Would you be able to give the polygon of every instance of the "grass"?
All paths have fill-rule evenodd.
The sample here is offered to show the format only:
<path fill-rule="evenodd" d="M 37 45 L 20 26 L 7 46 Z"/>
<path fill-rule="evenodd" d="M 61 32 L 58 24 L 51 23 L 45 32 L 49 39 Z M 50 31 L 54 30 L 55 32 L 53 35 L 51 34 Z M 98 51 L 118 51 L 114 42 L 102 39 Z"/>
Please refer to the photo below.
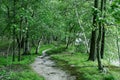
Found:
<path fill-rule="evenodd" d="M 12 74 L 12 77 L 16 80 L 44 80 L 44 78 L 39 76 L 38 74 L 34 73 L 32 72 L 34 71 L 28 71 L 30 70 L 26 71 L 23 71 L 19 73 L 16 73 Z"/>
<path fill-rule="evenodd" d="M 36 48 L 32 48 L 31 51 L 32 54 L 30 55 L 25 55 L 21 57 L 21 61 L 19 63 L 17 60 L 17 56 L 14 62 L 12 62 L 12 56 L 8 56 L 6 57 L 0 56 L 0 77 L 2 76 L 2 78 L 0 78 L 0 79 L 1 80 L 1 79 L 4 80 L 44 80 L 44 79 L 43 77 L 38 75 L 37 73 L 33 71 L 29 65 L 32 63 L 37 56 L 37 55 L 34 55 L 35 49 Z M 50 48 L 53 48 L 53 45 L 44 45 L 40 47 L 40 50 L 38 55 L 40 55 L 41 55 L 43 50 Z"/>
<path fill-rule="evenodd" d="M 8 47 L 8 46 L 11 42 L 12 41 L 4 40 L 0 40 L 0 49 L 2 49 Z"/>
<path fill-rule="evenodd" d="M 54 45 L 44 45 L 40 47 L 39 54 L 40 55 L 43 53 L 41 52 L 47 49 L 48 49 L 52 48 L 50 49 L 54 48 Z"/>
<path fill-rule="evenodd" d="M 73 48 L 70 47 L 70 48 L 66 50 L 63 46 L 57 47 L 56 47 L 52 45 L 44 45 L 40 47 L 40 50 L 38 55 L 41 55 L 43 50 L 45 50 L 51 48 L 51 50 L 47 52 L 52 58 L 53 59 L 57 61 L 59 66 L 64 67 L 67 71 L 67 69 L 72 73 L 70 74 L 75 75 L 77 76 L 77 80 L 119 80 L 120 78 L 120 73 L 119 75 L 120 69 L 120 68 L 108 66 L 108 63 L 104 60 L 102 60 L 103 64 L 109 67 L 104 67 L 109 70 L 108 71 L 107 73 L 100 73 L 98 70 L 97 66 L 97 62 L 87 61 L 88 57 L 88 55 L 84 53 L 80 53 L 74 52 Z M 2 80 L 44 80 L 44 78 L 40 76 L 33 71 L 29 65 L 30 64 L 33 62 L 36 56 L 37 55 L 33 55 L 35 51 L 35 50 L 33 47 L 31 51 L 33 53 L 31 54 L 32 55 L 22 56 L 22 61 L 18 62 L 16 57 L 16 61 L 14 62 L 10 61 L 12 60 L 12 57 L 10 56 L 6 58 L 4 57 L 0 57 L 0 76 L 3 76 Z M 3 69 L 4 68 L 6 69 Z"/>
<path fill-rule="evenodd" d="M 40 55 L 43 53 L 41 52 L 47 49 L 54 48 L 54 45 L 41 45 L 39 52 L 38 56 L 39 55 Z M 31 50 L 31 53 L 34 54 L 35 52 L 35 48 L 34 46 Z"/>
<path fill-rule="evenodd" d="M 44 78 L 36 73 L 36 71 L 35 73 L 29 65 L 35 60 L 35 59 L 37 55 L 34 55 L 34 53 L 35 50 L 33 49 L 32 48 L 31 53 L 33 53 L 33 54 L 29 55 L 25 55 L 21 57 L 21 61 L 19 62 L 17 61 L 17 57 L 16 55 L 15 62 L 12 62 L 12 56 L 8 55 L 10 56 L 5 57 L 1 55 L 0 58 L 0 80 L 44 80 Z M 5 47 L 8 43 L 3 42 L 5 43 L 0 42 L 0 47 L 1 47 L 0 49 L 4 47 L 5 49 Z M 45 46 L 39 50 L 42 51 L 44 47 L 44 49 L 46 48 Z"/>
<path fill-rule="evenodd" d="M 0 57 L 0 68 L 1 66 L 0 72 L 0 76 L 4 76 L 2 78 L 2 80 L 44 80 L 44 78 L 40 76 L 35 72 L 33 71 L 29 65 L 30 64 L 33 62 L 36 56 L 34 55 L 28 55 L 26 56 L 22 56 L 22 59 L 19 63 L 17 60 L 14 62 L 10 61 L 12 60 L 10 56 L 6 59 L 5 57 Z"/>
<path fill-rule="evenodd" d="M 100 73 L 100 72 L 97 67 L 97 61 L 93 62 L 91 61 L 87 61 L 88 57 L 88 55 L 84 53 L 77 53 L 71 54 L 69 53 L 71 49 L 69 49 L 65 51 L 61 51 L 61 52 L 58 50 L 59 53 L 61 54 L 53 54 L 51 55 L 52 59 L 57 60 L 57 62 L 63 62 L 62 63 L 62 65 L 61 64 L 61 63 L 58 64 L 62 66 L 66 65 L 65 66 L 65 68 L 67 64 L 70 68 L 71 66 L 70 70 L 71 68 L 71 72 L 75 72 L 73 74 L 77 76 L 79 78 L 76 80 L 81 80 L 82 77 L 82 80 L 119 80 L 120 78 L 120 73 L 119 75 L 120 71 L 120 68 L 114 67 L 109 66 L 108 65 L 106 61 L 102 60 L 102 61 L 105 66 L 107 66 L 109 67 L 105 67 L 105 68 L 107 71 L 107 73 Z M 57 48 L 56 50 L 55 48 L 56 51 L 53 52 L 57 52 Z M 49 51 L 48 52 L 49 54 Z"/>

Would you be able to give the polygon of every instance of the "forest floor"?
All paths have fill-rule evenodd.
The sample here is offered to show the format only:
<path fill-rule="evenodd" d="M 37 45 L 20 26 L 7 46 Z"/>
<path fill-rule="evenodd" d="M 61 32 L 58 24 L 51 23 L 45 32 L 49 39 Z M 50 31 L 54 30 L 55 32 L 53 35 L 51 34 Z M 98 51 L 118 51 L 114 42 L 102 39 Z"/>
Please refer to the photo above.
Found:
<path fill-rule="evenodd" d="M 63 67 L 64 67 L 68 66 L 67 69 L 69 68 L 70 71 L 71 69 L 72 74 L 77 76 L 77 79 L 76 80 L 120 80 L 120 76 L 119 71 L 120 73 L 120 68 L 118 67 L 113 66 L 109 66 L 105 63 L 103 63 L 105 67 L 103 68 L 105 68 L 105 72 L 100 73 L 97 66 L 97 62 L 95 62 L 87 61 L 86 54 L 84 57 L 80 57 L 83 55 L 79 54 L 74 55 L 68 54 L 54 54 L 56 55 L 52 55 L 52 59 L 56 60 L 58 64 L 59 65 Z M 82 76 L 82 79 L 81 78 Z"/>
<path fill-rule="evenodd" d="M 20 62 L 16 59 L 18 58 L 16 54 L 16 57 L 14 62 L 12 61 L 12 57 L 10 53 L 7 54 L 9 55 L 3 55 L 3 53 L 5 53 L 8 48 L 9 47 L 5 47 L 9 45 L 7 44 L 3 44 L 4 42 L 2 43 L 1 41 L 0 46 L 0 80 L 44 80 L 44 79 L 43 77 L 38 75 L 35 71 L 33 71 L 30 65 L 32 62 L 33 64 L 33 62 L 37 56 L 38 55 L 32 55 L 34 54 L 23 56 L 22 57 Z M 33 53 L 34 49 L 30 52 Z"/>
<path fill-rule="evenodd" d="M 71 75 L 76 76 L 76 80 L 120 80 L 120 67 L 110 65 L 109 63 L 108 65 L 108 62 L 104 60 L 102 60 L 102 64 L 104 65 L 104 69 L 105 71 L 103 72 L 99 71 L 97 65 L 97 61 L 94 62 L 86 60 L 88 59 L 88 55 L 84 53 L 77 52 L 73 52 L 73 50 L 71 53 L 71 51 L 72 49 L 63 50 L 62 48 L 58 48 L 57 50 L 56 48 L 54 49 L 49 51 L 46 53 L 50 54 L 51 58 L 51 60 L 54 60 L 59 67 L 62 67 L 62 69 L 67 70 L 68 70 L 68 71 Z"/>
<path fill-rule="evenodd" d="M 88 55 L 84 53 L 79 53 L 71 51 L 73 49 L 64 50 L 64 48 L 60 47 L 55 48 L 55 46 L 49 45 L 41 46 L 40 50 L 38 55 L 34 55 L 35 49 L 32 49 L 31 51 L 32 55 L 22 56 L 22 59 L 19 63 L 17 60 L 17 56 L 15 62 L 10 61 L 12 60 L 12 56 L 6 56 L 8 57 L 0 56 L 0 80 L 116 80 L 120 80 L 120 76 L 119 71 L 120 73 L 120 68 L 118 67 L 113 66 L 109 65 L 106 61 L 102 60 L 102 64 L 105 66 L 106 72 L 102 73 L 100 73 L 97 67 L 97 61 L 93 62 L 91 61 L 87 61 L 88 57 Z M 51 48 L 52 49 L 46 52 L 48 56 L 46 56 L 43 54 L 41 57 L 42 50 L 43 52 L 44 54 L 44 49 L 45 50 L 49 48 Z M 76 78 L 76 79 L 73 78 L 77 77 Z M 32 65 L 32 69 L 31 67 Z M 41 77 L 42 76 L 44 77 Z M 69 79 L 68 78 L 69 76 Z"/>
<path fill-rule="evenodd" d="M 12 60 L 12 58 L 10 55 L 8 58 L 0 56 L 0 80 L 44 80 L 44 78 L 40 76 L 35 72 L 34 72 L 30 66 L 28 65 L 30 64 L 35 60 L 33 59 L 37 57 L 34 55 L 33 56 L 27 55 L 28 56 L 24 56 L 23 55 L 22 60 L 23 61 L 19 62 L 17 60 L 14 62 L 10 61 Z"/>

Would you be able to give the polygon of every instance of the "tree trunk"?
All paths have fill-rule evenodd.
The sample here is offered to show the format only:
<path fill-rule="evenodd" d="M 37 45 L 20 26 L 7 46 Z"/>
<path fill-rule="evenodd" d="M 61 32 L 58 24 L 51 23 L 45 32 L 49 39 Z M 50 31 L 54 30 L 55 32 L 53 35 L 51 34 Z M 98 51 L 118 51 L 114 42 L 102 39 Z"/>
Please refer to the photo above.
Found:
<path fill-rule="evenodd" d="M 30 53 L 29 45 L 28 36 L 28 31 L 27 31 L 25 40 L 24 45 L 24 51 L 23 55 L 29 55 Z"/>
<path fill-rule="evenodd" d="M 38 46 L 36 46 L 36 49 L 35 54 L 38 54 L 39 52 L 40 44 L 42 39 L 41 38 L 38 42 Z"/>
<path fill-rule="evenodd" d="M 21 33 L 22 27 L 22 16 L 20 22 L 20 27 L 19 36 L 19 40 L 18 49 L 19 47 L 18 52 L 18 61 L 22 60 L 21 59 L 21 47 L 22 35 L 22 31 Z"/>
<path fill-rule="evenodd" d="M 99 34 L 98 35 L 96 47 L 97 47 L 97 55 L 98 67 L 99 70 L 103 70 L 103 67 L 101 61 L 100 49 L 101 37 L 102 32 L 101 31 L 102 27 L 101 29 L 101 24 L 98 25 L 100 25 L 99 28 Z"/>
<path fill-rule="evenodd" d="M 68 49 L 70 42 L 70 38 L 69 36 L 66 43 L 66 47 L 64 48 Z"/>
<path fill-rule="evenodd" d="M 12 61 L 15 61 L 15 34 L 14 36 L 15 32 L 15 27 L 13 30 L 13 54 Z"/>
<path fill-rule="evenodd" d="M 103 70 L 103 67 L 101 62 L 101 58 L 103 58 L 104 45 L 105 33 L 104 26 L 104 22 L 103 24 L 101 20 L 99 23 L 99 33 L 97 41 L 97 56 L 98 64 L 98 68 L 99 70 Z M 103 6 L 105 6 L 104 3 L 106 0 L 101 0 L 101 8 L 100 9 L 101 13 L 100 17 L 104 18 L 104 16 L 103 11 L 105 7 Z M 102 32 L 102 30 L 103 30 L 103 31 Z"/>
<path fill-rule="evenodd" d="M 89 49 L 88 42 L 85 32 L 84 28 L 81 26 L 81 22 L 80 21 L 78 12 L 77 7 L 75 4 L 75 10 L 76 16 L 78 20 L 78 23 L 83 33 L 83 35 L 85 42 L 85 46 L 87 51 L 85 52 L 89 53 Z M 76 3 L 77 5 L 77 2 Z"/>
<path fill-rule="evenodd" d="M 27 29 L 25 38 L 24 41 L 25 39 L 24 44 L 24 51 L 23 55 L 30 55 L 30 50 L 29 46 L 30 48 L 29 43 L 29 31 L 28 27 L 27 18 L 26 19 Z"/>
<path fill-rule="evenodd" d="M 102 30 L 102 38 L 101 45 L 101 49 L 100 54 L 101 52 L 101 57 L 103 60 L 104 56 L 104 52 L 105 40 L 105 26 L 103 22 L 102 27 L 103 27 Z M 106 11 L 106 0 L 102 0 L 101 3 L 101 12 L 103 15 L 103 18 L 105 18 L 105 13 L 104 13 L 104 15 L 102 10 L 104 10 L 104 12 Z"/>
<path fill-rule="evenodd" d="M 96 30 L 94 31 L 92 31 L 92 35 L 91 39 L 90 50 L 89 59 L 87 60 L 90 60 L 95 61 L 96 57 Z"/>
<path fill-rule="evenodd" d="M 93 17 L 93 27 L 94 27 L 92 31 L 91 41 L 90 52 L 88 60 L 90 60 L 95 61 L 96 57 L 96 32 L 97 24 L 97 20 L 98 14 L 97 16 L 98 12 L 97 10 L 94 10 Z M 94 8 L 98 9 L 98 4 L 99 0 L 94 0 Z"/>
<path fill-rule="evenodd" d="M 101 45 L 101 49 L 100 54 L 101 52 L 101 57 L 103 60 L 104 56 L 104 52 L 105 40 L 105 29 L 103 25 L 103 27 L 102 30 L 103 28 L 102 33 L 102 38 Z"/>
<path fill-rule="evenodd" d="M 13 26 L 13 54 L 12 61 L 15 61 L 15 26 Z M 14 0 L 13 5 L 14 11 L 13 9 L 13 14 L 14 20 L 13 18 L 14 22 L 13 22 L 15 25 L 15 21 L 16 11 L 15 10 L 16 0 Z"/>

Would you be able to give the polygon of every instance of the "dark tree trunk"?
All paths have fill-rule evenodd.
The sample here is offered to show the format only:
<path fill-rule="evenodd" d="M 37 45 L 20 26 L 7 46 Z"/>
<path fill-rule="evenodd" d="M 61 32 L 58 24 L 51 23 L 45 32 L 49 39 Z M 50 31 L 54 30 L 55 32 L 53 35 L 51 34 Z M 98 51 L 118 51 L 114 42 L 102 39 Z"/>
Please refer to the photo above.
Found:
<path fill-rule="evenodd" d="M 98 15 L 97 17 L 98 11 L 96 10 L 94 10 L 93 17 L 93 25 L 94 29 L 92 31 L 91 42 L 90 46 L 91 44 L 90 48 L 90 52 L 88 60 L 90 60 L 94 61 L 96 58 L 96 33 L 97 23 L 97 19 Z M 100 1 L 96 0 L 94 2 L 94 8 L 98 9 L 98 2 Z"/>
<path fill-rule="evenodd" d="M 66 42 L 66 50 L 72 42 L 71 38 L 73 37 L 69 36 L 68 35 L 68 39 L 66 38 L 67 39 Z M 70 32 L 68 33 L 70 33 L 74 31 L 74 25 L 71 25 L 69 22 L 69 25 L 70 27 L 68 31 Z"/>
<path fill-rule="evenodd" d="M 66 50 L 69 46 L 70 42 L 70 37 L 68 37 L 68 39 L 66 43 Z"/>
<path fill-rule="evenodd" d="M 97 41 L 97 56 L 98 64 L 98 68 L 99 70 L 103 70 L 102 61 L 101 63 L 101 58 L 103 58 L 104 51 L 103 53 L 104 49 L 104 43 L 105 37 L 105 33 L 104 22 L 103 24 L 101 20 L 99 23 L 99 33 Z M 106 0 L 101 0 L 101 9 L 100 7 L 101 15 L 99 15 L 103 18 L 105 18 L 105 14 L 103 14 L 103 10 L 105 10 L 105 8 Z"/>
<path fill-rule="evenodd" d="M 100 49 L 101 45 L 100 46 L 101 40 L 101 36 L 102 38 L 101 33 L 102 35 L 101 28 L 102 30 L 101 25 L 100 23 L 99 26 L 99 34 L 98 35 L 96 47 L 97 47 L 97 55 L 98 67 L 99 70 L 103 70 L 103 67 L 101 61 Z"/>
<path fill-rule="evenodd" d="M 15 33 L 16 35 L 15 30 L 15 26 L 13 26 L 13 54 L 12 61 L 15 61 Z M 13 12 L 13 16 L 14 20 L 13 18 L 14 22 L 13 22 L 15 25 L 15 19 L 16 13 L 15 8 L 16 10 L 15 6 L 16 4 L 16 0 L 14 0 L 13 5 L 13 9 L 14 7 Z"/>
<path fill-rule="evenodd" d="M 36 47 L 36 52 L 34 53 L 38 54 L 39 52 L 40 44 L 43 38 L 43 37 L 42 35 L 41 40 L 40 38 Z"/>
<path fill-rule="evenodd" d="M 39 53 L 40 45 L 41 40 L 38 41 L 38 46 L 36 46 L 36 49 L 35 54 L 38 54 Z"/>
<path fill-rule="evenodd" d="M 96 30 L 94 31 L 92 31 L 92 35 L 91 40 L 90 50 L 89 59 L 87 60 L 90 60 L 95 61 L 96 57 L 96 53 L 95 55 L 96 50 L 95 47 L 96 49 L 95 43 L 96 45 Z"/>
<path fill-rule="evenodd" d="M 18 61 L 22 60 L 21 59 L 21 47 L 22 35 L 22 31 L 21 33 L 22 27 L 22 20 L 23 20 L 21 16 L 20 25 L 20 29 L 19 34 L 19 38 L 18 51 Z"/>
<path fill-rule="evenodd" d="M 13 54 L 12 61 L 15 61 L 15 34 L 14 36 L 15 32 L 15 27 L 13 30 Z"/>
<path fill-rule="evenodd" d="M 104 56 L 104 52 L 105 40 L 105 29 L 103 25 L 103 27 L 102 30 L 103 28 L 102 33 L 102 38 L 101 45 L 101 49 L 100 54 L 101 52 L 101 56 L 102 60 Z"/>
<path fill-rule="evenodd" d="M 17 38 L 17 43 L 20 48 L 24 48 L 24 37 L 22 36 L 22 32 L 21 35 L 21 42 L 19 38 Z"/>
<path fill-rule="evenodd" d="M 27 31 L 25 40 L 24 45 L 24 51 L 23 55 L 29 55 L 30 53 L 29 45 L 28 36 L 28 31 Z"/>
<path fill-rule="evenodd" d="M 28 26 L 27 17 L 26 19 L 27 28 L 26 35 L 24 41 L 24 50 L 23 55 L 30 55 L 30 49 L 29 46 L 30 48 L 29 43 L 29 31 Z"/>
<path fill-rule="evenodd" d="M 101 45 L 101 49 L 100 54 L 101 52 L 101 56 L 102 60 L 104 57 L 104 52 L 105 40 L 105 27 L 103 22 L 102 24 L 102 28 L 103 26 L 102 31 L 102 38 Z M 103 11 L 104 9 L 104 13 L 106 10 L 106 0 L 102 0 L 101 3 L 101 13 L 103 13 L 102 9 Z M 105 18 L 105 13 L 103 14 L 103 18 Z"/>

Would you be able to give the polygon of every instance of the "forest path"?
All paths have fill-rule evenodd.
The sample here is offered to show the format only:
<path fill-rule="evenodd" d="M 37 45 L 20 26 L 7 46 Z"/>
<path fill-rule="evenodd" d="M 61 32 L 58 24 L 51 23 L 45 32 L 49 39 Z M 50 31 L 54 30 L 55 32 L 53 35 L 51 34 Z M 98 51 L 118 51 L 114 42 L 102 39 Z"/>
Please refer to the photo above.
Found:
<path fill-rule="evenodd" d="M 46 56 L 46 53 L 45 52 L 49 49 L 45 50 L 42 52 L 42 56 L 38 56 L 35 60 L 36 61 L 32 64 L 31 65 L 32 67 L 37 73 L 45 78 L 45 80 L 75 80 L 75 76 L 70 76 L 70 74 L 59 68 L 55 66 L 55 62 L 51 60 L 50 61 L 50 56 Z"/>

